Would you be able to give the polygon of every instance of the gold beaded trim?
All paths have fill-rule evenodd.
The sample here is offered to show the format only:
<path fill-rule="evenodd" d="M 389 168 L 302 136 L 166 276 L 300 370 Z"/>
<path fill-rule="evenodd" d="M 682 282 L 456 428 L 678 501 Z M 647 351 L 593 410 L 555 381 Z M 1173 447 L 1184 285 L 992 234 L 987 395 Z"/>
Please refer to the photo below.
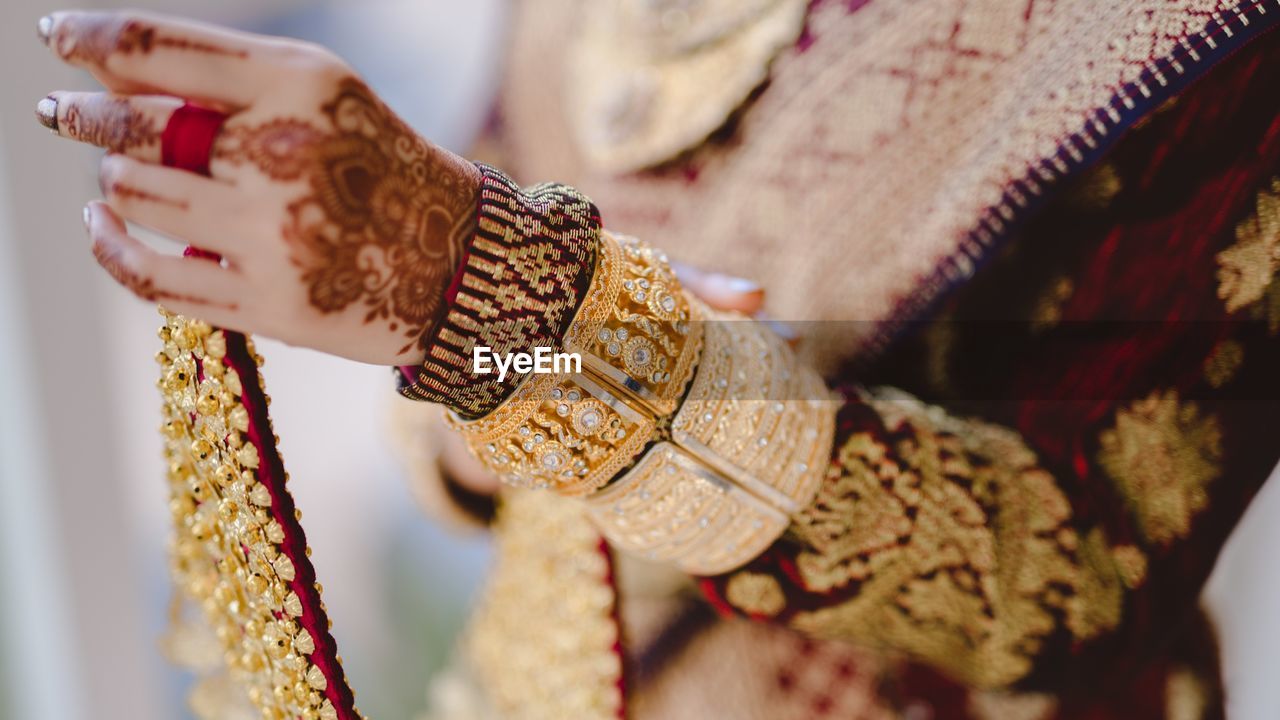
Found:
<path fill-rule="evenodd" d="M 584 497 L 597 527 L 619 548 L 676 564 L 692 574 L 713 574 L 733 569 L 760 553 L 786 529 L 789 517 L 810 501 L 820 485 L 832 441 L 836 404 L 815 372 L 801 367 L 790 348 L 763 325 L 737 316 L 716 314 L 683 292 L 664 256 L 635 240 L 602 232 L 598 268 L 583 304 L 565 339 L 564 347 L 583 356 L 581 374 L 530 376 L 511 399 L 485 418 L 469 422 L 452 417 L 472 452 L 507 483 L 518 487 L 549 488 L 566 495 Z"/>
<path fill-rule="evenodd" d="M 426 342 L 426 356 L 411 383 L 401 385 L 400 392 L 411 399 L 445 404 L 470 419 L 485 416 L 510 397 L 523 378 L 520 373 L 510 373 L 502 381 L 497 374 L 483 375 L 471 372 L 472 348 L 484 345 L 501 354 L 553 343 L 563 336 L 590 283 L 595 266 L 600 226 L 599 213 L 591 201 L 570 187 L 546 183 L 524 190 L 497 169 L 478 163 L 481 180 L 476 234 L 462 267 L 457 293 L 440 323 L 431 330 Z"/>
<path fill-rule="evenodd" d="M 352 720 L 358 718 L 328 631 L 329 625 L 295 509 L 287 492 L 266 413 L 258 365 L 262 362 L 244 336 L 213 329 L 206 323 L 163 312 L 166 321 L 159 334 L 164 344 L 157 356 L 165 422 L 162 429 L 167 462 L 172 523 L 171 570 L 179 594 L 199 607 L 220 642 L 226 665 L 247 698 L 269 719 Z M 263 466 L 274 462 L 279 484 L 269 488 Z"/>

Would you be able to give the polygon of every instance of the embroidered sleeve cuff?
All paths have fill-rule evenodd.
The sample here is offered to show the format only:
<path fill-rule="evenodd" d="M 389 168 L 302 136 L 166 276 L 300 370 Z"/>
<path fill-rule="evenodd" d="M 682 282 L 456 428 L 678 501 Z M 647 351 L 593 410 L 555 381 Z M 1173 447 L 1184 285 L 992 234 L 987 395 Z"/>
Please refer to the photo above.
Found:
<path fill-rule="evenodd" d="M 596 264 L 601 223 L 598 209 L 585 197 L 567 185 L 543 184 L 523 190 L 498 170 L 478 163 L 482 176 L 476 235 L 445 298 L 449 306 L 441 322 L 429 332 L 425 360 L 420 367 L 396 371 L 404 397 L 443 404 L 464 418 L 479 418 L 489 413 L 510 396 L 528 373 L 473 374 L 471 365 L 474 347 L 488 347 L 495 354 L 526 352 L 536 347 L 558 347 L 590 284 Z"/>

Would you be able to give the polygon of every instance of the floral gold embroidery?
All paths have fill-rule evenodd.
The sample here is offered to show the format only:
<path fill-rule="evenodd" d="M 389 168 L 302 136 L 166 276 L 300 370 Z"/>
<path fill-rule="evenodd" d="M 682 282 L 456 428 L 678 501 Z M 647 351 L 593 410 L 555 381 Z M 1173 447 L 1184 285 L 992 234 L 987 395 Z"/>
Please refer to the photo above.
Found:
<path fill-rule="evenodd" d="M 494 529 L 496 563 L 468 632 L 465 650 L 499 717 L 521 720 L 561 719 L 612 720 L 619 717 L 623 699 L 621 691 L 621 659 L 617 650 L 618 628 L 614 618 L 615 594 L 609 579 L 612 565 L 599 536 L 580 503 L 545 492 L 516 490 L 505 494 Z"/>
<path fill-rule="evenodd" d="M 1071 297 L 1075 289 L 1073 281 L 1068 277 L 1062 276 L 1054 279 L 1046 290 L 1038 300 L 1032 312 L 1031 327 L 1032 331 L 1042 331 L 1055 327 L 1062 319 L 1062 308 Z"/>
<path fill-rule="evenodd" d="M 1214 388 L 1221 388 L 1233 378 L 1243 362 L 1243 347 L 1239 342 L 1231 340 L 1225 340 L 1216 345 L 1204 362 L 1204 375 L 1207 382 Z"/>
<path fill-rule="evenodd" d="M 857 583 L 857 594 L 839 605 L 797 615 L 793 623 L 801 630 L 905 651 L 976 687 L 1001 687 L 1026 675 L 1044 640 L 1062 623 L 1076 637 L 1084 640 L 1116 625 L 1119 621 L 1121 581 L 1100 529 L 1089 535 L 1099 550 L 1095 559 L 1085 563 L 1067 499 L 1021 438 L 1005 428 L 950 417 L 907 396 L 882 393 L 869 401 L 882 415 L 891 437 L 884 444 L 870 434 L 855 434 L 842 446 L 817 500 L 794 520 L 793 535 L 810 549 L 797 556 L 798 570 L 806 586 L 816 593 Z"/>
<path fill-rule="evenodd" d="M 1120 574 L 1121 579 L 1127 587 L 1133 588 L 1138 586 L 1145 580 L 1147 571 L 1147 559 L 1144 553 L 1134 545 L 1120 545 L 1112 548 L 1112 553 L 1116 567 Z"/>
<path fill-rule="evenodd" d="M 1123 183 L 1114 164 L 1106 162 L 1091 169 L 1066 191 L 1064 200 L 1072 206 L 1082 210 L 1102 210 L 1109 206 L 1123 188 Z"/>
<path fill-rule="evenodd" d="M 1162 392 L 1157 391 L 1117 412 L 1114 426 L 1100 435 L 1099 463 L 1114 482 L 1137 520 L 1139 528 L 1149 541 L 1162 545 L 1189 534 L 1192 517 L 1208 504 L 1206 487 L 1221 474 L 1221 431 L 1217 417 L 1203 416 L 1195 402 L 1181 402 L 1176 389 Z"/>
<path fill-rule="evenodd" d="M 1077 557 L 1082 570 L 1076 590 L 1075 613 L 1067 618 L 1067 625 L 1077 637 L 1090 637 L 1096 635 L 1099 629 L 1115 627 L 1121 619 L 1124 588 L 1123 579 L 1103 531 L 1096 528 L 1084 534 L 1077 550 Z"/>
<path fill-rule="evenodd" d="M 1267 323 L 1268 331 L 1273 336 L 1280 333 L 1280 282 L 1273 281 L 1268 287 L 1261 301 L 1253 309 L 1253 315 L 1256 319 L 1263 320 Z"/>
<path fill-rule="evenodd" d="M 784 610 L 786 602 L 784 593 L 776 578 L 766 574 L 749 572 L 742 572 L 732 577 L 726 587 L 726 597 L 731 604 L 743 611 L 752 614 L 772 617 Z"/>
<path fill-rule="evenodd" d="M 1229 312 L 1234 312 L 1262 300 L 1280 266 L 1280 176 L 1259 193 L 1254 213 L 1236 226 L 1236 243 L 1217 255 L 1219 288 L 1218 297 L 1223 300 Z M 1271 318 L 1273 331 L 1280 317 Z"/>

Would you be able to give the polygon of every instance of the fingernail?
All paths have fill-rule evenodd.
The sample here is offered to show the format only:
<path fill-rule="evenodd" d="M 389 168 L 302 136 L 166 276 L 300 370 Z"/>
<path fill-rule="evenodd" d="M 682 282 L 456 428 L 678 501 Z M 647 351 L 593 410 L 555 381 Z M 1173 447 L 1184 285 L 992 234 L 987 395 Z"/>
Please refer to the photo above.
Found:
<path fill-rule="evenodd" d="M 91 222 L 92 216 L 91 205 L 85 205 L 83 209 L 82 215 L 84 224 L 87 230 L 89 227 Z"/>
<path fill-rule="evenodd" d="M 757 293 L 762 291 L 761 286 L 754 282 L 744 278 L 728 276 L 724 276 L 724 281 L 727 287 L 731 292 L 745 294 Z"/>
<path fill-rule="evenodd" d="M 50 44 L 53 27 L 54 23 L 51 15 L 46 15 L 39 19 L 37 25 L 37 34 L 41 41 L 47 46 Z"/>
<path fill-rule="evenodd" d="M 35 113 L 38 120 L 41 124 L 56 134 L 58 130 L 57 107 L 57 100 L 51 96 L 47 96 L 39 101 L 36 107 Z"/>

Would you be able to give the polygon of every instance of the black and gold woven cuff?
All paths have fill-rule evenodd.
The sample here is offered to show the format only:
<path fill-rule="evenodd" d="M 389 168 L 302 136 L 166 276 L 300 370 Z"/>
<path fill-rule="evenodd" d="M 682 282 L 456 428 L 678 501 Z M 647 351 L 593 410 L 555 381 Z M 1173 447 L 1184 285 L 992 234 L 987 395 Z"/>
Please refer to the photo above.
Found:
<path fill-rule="evenodd" d="M 597 207 L 572 187 L 545 183 L 523 190 L 499 170 L 477 163 L 482 176 L 476 234 L 463 261 L 459 282 L 442 321 L 431 330 L 426 346 L 426 357 L 411 383 L 401 373 L 401 394 L 412 399 L 445 404 L 461 417 L 478 418 L 492 411 L 513 393 L 527 373 L 510 372 L 500 381 L 498 375 L 472 373 L 473 347 L 488 347 L 497 355 L 532 351 L 536 347 L 558 347 L 590 285 L 597 261 L 601 222 Z"/>

